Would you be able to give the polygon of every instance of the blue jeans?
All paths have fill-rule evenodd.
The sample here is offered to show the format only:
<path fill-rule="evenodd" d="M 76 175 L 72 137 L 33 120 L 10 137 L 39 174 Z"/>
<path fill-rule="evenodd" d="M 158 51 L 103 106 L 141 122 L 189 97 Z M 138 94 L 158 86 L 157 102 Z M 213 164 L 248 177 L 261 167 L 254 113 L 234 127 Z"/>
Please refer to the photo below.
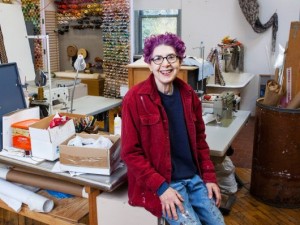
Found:
<path fill-rule="evenodd" d="M 185 213 L 183 215 L 177 207 L 178 220 L 171 219 L 166 215 L 164 217 L 170 225 L 225 225 L 223 216 L 218 208 L 215 204 L 215 199 L 208 199 L 208 192 L 205 184 L 199 176 L 195 175 L 192 179 L 185 179 L 173 182 L 169 186 L 178 191 L 184 199 L 183 205 L 185 209 Z"/>

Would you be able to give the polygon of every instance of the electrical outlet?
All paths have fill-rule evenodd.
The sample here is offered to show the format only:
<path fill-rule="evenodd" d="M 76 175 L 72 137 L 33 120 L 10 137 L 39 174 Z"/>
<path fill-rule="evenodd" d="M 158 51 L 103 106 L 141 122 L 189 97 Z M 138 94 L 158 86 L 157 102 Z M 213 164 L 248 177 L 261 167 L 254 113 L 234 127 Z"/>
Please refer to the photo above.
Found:
<path fill-rule="evenodd" d="M 59 101 L 61 103 L 65 102 L 66 104 L 69 100 L 69 92 L 68 87 L 58 87 L 56 88 L 52 88 L 51 90 L 51 94 L 52 102 L 55 101 Z M 44 96 L 47 100 L 48 103 L 50 103 L 49 96 L 49 90 L 45 90 L 44 92 Z"/>

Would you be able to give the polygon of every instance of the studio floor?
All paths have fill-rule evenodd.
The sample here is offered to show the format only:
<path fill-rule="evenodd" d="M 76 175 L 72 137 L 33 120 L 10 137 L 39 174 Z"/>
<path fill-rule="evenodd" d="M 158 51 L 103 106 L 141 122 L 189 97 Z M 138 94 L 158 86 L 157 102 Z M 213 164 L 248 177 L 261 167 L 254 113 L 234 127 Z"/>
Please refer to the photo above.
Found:
<path fill-rule="evenodd" d="M 226 225 L 300 225 L 300 208 L 292 209 L 272 207 L 254 198 L 249 192 L 251 177 L 251 171 L 253 147 L 253 143 L 255 123 L 255 118 L 251 117 L 246 125 L 242 129 L 232 144 L 234 151 L 233 155 L 230 157 L 236 168 L 236 174 L 242 181 L 244 185 L 241 189 L 239 189 L 236 195 L 236 200 L 229 214 L 225 216 Z"/>

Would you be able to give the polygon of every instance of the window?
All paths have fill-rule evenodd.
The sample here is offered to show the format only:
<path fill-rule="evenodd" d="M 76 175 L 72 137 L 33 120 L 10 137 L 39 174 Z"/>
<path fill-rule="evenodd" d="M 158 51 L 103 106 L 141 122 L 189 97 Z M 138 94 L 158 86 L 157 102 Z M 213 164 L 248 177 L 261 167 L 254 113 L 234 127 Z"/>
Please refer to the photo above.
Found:
<path fill-rule="evenodd" d="M 135 54 L 141 55 L 143 51 L 144 43 L 145 38 L 153 34 L 158 34 L 168 32 L 174 33 L 180 36 L 181 18 L 181 10 L 175 9 L 170 9 L 168 10 L 139 10 L 135 12 L 135 27 L 137 32 L 135 32 Z"/>

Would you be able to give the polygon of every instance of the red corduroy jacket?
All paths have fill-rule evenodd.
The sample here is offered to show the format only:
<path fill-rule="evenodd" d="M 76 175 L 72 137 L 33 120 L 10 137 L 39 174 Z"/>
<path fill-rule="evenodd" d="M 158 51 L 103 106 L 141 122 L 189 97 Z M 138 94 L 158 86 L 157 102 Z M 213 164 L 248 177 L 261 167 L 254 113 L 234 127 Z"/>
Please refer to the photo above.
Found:
<path fill-rule="evenodd" d="M 122 125 L 121 148 L 121 157 L 127 166 L 128 172 L 128 190 L 129 204 L 133 206 L 139 206 L 143 207 L 157 217 L 161 217 L 162 211 L 160 200 L 156 193 L 161 184 L 165 181 L 170 183 L 172 170 L 171 161 L 171 154 L 169 137 L 168 118 L 161 102 L 160 97 L 154 80 L 154 76 L 152 73 L 148 79 L 135 86 L 130 89 L 124 98 L 122 104 Z M 188 132 L 190 144 L 199 174 L 206 183 L 211 182 L 216 183 L 216 179 L 214 167 L 209 154 L 209 148 L 205 140 L 205 126 L 202 116 L 202 106 L 198 97 L 192 88 L 177 77 L 173 82 L 179 89 L 183 105 L 185 120 Z"/>

